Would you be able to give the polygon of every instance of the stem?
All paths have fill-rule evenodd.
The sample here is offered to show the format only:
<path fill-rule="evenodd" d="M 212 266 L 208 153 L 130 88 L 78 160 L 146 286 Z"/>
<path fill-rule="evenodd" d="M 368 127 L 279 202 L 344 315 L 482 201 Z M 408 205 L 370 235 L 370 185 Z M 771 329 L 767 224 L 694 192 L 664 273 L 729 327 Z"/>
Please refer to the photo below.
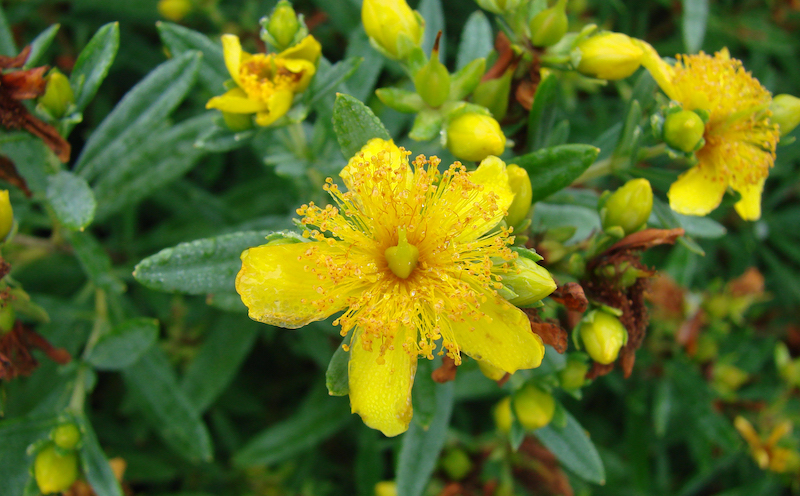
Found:
<path fill-rule="evenodd" d="M 96 289 L 95 296 L 95 308 L 96 312 L 94 324 L 86 345 L 81 358 L 85 359 L 104 333 L 108 324 L 108 310 L 105 291 L 101 289 Z M 86 393 L 87 367 L 84 363 L 79 366 L 72 395 L 69 404 L 69 409 L 77 413 L 82 413 L 84 408 Z"/>
<path fill-rule="evenodd" d="M 623 156 L 621 157 L 612 155 L 611 157 L 598 161 L 593 164 L 577 179 L 572 184 L 579 184 L 611 174 L 615 173 L 620 169 L 619 164 L 628 160 L 630 158 Z M 663 143 L 647 148 L 640 150 L 636 158 L 637 160 L 648 160 L 664 153 L 666 149 L 666 144 Z"/>

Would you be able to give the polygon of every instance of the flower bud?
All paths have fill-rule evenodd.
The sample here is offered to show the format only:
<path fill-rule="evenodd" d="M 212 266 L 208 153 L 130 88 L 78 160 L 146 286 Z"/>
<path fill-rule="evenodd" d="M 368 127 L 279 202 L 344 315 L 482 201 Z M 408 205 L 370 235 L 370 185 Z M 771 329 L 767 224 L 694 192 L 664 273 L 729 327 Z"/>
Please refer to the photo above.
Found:
<path fill-rule="evenodd" d="M 445 472 L 449 477 L 452 480 L 458 481 L 466 477 L 472 469 L 472 462 L 467 454 L 461 449 L 455 448 L 447 452 L 441 461 L 441 465 Z"/>
<path fill-rule="evenodd" d="M 514 394 L 514 408 L 517 418 L 522 426 L 529 430 L 536 430 L 549 424 L 553 417 L 555 410 L 555 402 L 552 396 L 548 393 L 531 384 L 528 384 Z"/>
<path fill-rule="evenodd" d="M 629 181 L 608 197 L 605 203 L 600 210 L 603 229 L 607 230 L 615 226 L 621 227 L 625 234 L 628 235 L 640 229 L 647 221 L 651 213 L 653 202 L 653 197 L 651 185 L 646 179 L 640 178 Z"/>
<path fill-rule="evenodd" d="M 574 354 L 570 354 L 568 358 L 565 368 L 559 371 L 558 375 L 561 387 L 565 390 L 576 390 L 583 386 L 586 381 L 586 375 L 589 370 L 589 365 L 582 359 Z"/>
<path fill-rule="evenodd" d="M 74 103 L 74 95 L 68 78 L 54 68 L 46 78 L 47 83 L 44 94 L 39 98 L 39 102 L 50 114 L 53 118 L 60 118 L 64 116 L 70 104 Z"/>
<path fill-rule="evenodd" d="M 276 43 L 276 49 L 281 51 L 291 45 L 300 26 L 297 15 L 290 2 L 286 0 L 281 0 L 274 8 L 266 24 L 266 29 Z"/>
<path fill-rule="evenodd" d="M 526 170 L 515 164 L 509 164 L 506 169 L 509 180 L 509 184 L 514 195 L 514 199 L 509 207 L 505 220 L 509 226 L 515 226 L 527 219 L 531 207 L 532 193 L 532 187 L 529 176 Z"/>
<path fill-rule="evenodd" d="M 494 408 L 493 413 L 496 426 L 498 430 L 506 434 L 510 432 L 512 424 L 511 401 L 511 396 L 503 398 Z"/>
<path fill-rule="evenodd" d="M 532 18 L 529 25 L 531 34 L 531 43 L 537 47 L 547 47 L 556 44 L 566 34 L 568 27 L 568 20 L 566 12 L 566 8 L 567 0 L 558 0 L 555 6 L 544 10 L 540 12 Z"/>
<path fill-rule="evenodd" d="M 40 490 L 44 494 L 59 493 L 65 491 L 74 483 L 78 476 L 78 461 L 77 452 L 73 451 L 68 451 L 64 456 L 58 453 L 55 444 L 49 443 L 37 453 L 34 463 L 34 471 L 35 479 Z"/>
<path fill-rule="evenodd" d="M 577 69 L 580 73 L 590 77 L 609 80 L 619 80 L 629 76 L 639 68 L 644 53 L 642 49 L 633 42 L 629 36 L 620 33 L 606 32 L 588 38 L 579 43 L 576 48 L 581 52 L 580 60 Z"/>
<path fill-rule="evenodd" d="M 157 7 L 159 14 L 163 17 L 174 22 L 179 22 L 192 10 L 193 6 L 191 0 L 159 0 Z"/>
<path fill-rule="evenodd" d="M 556 288 L 556 284 L 551 275 L 546 269 L 540 266 L 536 262 L 524 257 L 519 257 L 515 262 L 516 272 L 513 270 L 508 274 L 503 275 L 502 283 L 519 296 L 508 301 L 513 304 L 521 307 L 528 306 L 542 299 L 552 293 Z"/>
<path fill-rule="evenodd" d="M 511 90 L 511 83 L 513 74 L 513 70 L 508 70 L 502 77 L 481 82 L 474 91 L 472 97 L 472 101 L 476 104 L 487 108 L 495 119 L 502 120 L 506 115 L 508 108 L 509 95 Z"/>
<path fill-rule="evenodd" d="M 479 369 L 483 374 L 486 377 L 492 380 L 497 381 L 501 380 L 506 374 L 505 371 L 487 362 L 482 360 L 478 360 Z"/>
<path fill-rule="evenodd" d="M 81 439 L 81 435 L 79 429 L 75 424 L 70 422 L 60 425 L 53 430 L 51 434 L 51 437 L 56 446 L 65 450 L 74 450 L 78 445 Z"/>
<path fill-rule="evenodd" d="M 439 107 L 448 99 L 449 95 L 451 79 L 448 70 L 439 60 L 439 41 L 442 33 L 440 31 L 437 37 L 429 62 L 419 69 L 414 76 L 413 79 L 417 93 L 422 97 L 423 101 L 433 108 Z"/>
<path fill-rule="evenodd" d="M 0 336 L 12 330 L 16 320 L 15 310 L 11 303 L 12 302 L 8 299 L 2 301 L 2 305 L 0 307 Z"/>
<path fill-rule="evenodd" d="M 0 190 L 0 242 L 4 241 L 10 232 L 13 226 L 13 210 L 10 202 L 8 190 Z"/>
<path fill-rule="evenodd" d="M 421 45 L 423 30 L 421 19 L 408 5 L 405 0 L 364 0 L 362 6 L 362 22 L 372 44 L 389 58 L 402 60 L 407 58 L 412 49 Z"/>
<path fill-rule="evenodd" d="M 797 127 L 800 123 L 800 99 L 792 95 L 784 94 L 774 96 L 770 109 L 773 115 L 769 118 L 771 122 L 779 125 L 781 136 L 785 136 Z"/>
<path fill-rule="evenodd" d="M 397 489 L 395 481 L 380 481 L 375 486 L 375 496 L 397 496 Z"/>
<path fill-rule="evenodd" d="M 515 9 L 519 4 L 521 0 L 476 0 L 479 6 L 483 9 L 496 14 L 501 14 L 507 11 Z"/>
<path fill-rule="evenodd" d="M 500 156 L 505 148 L 506 138 L 496 120 L 489 116 L 471 112 L 467 112 L 451 120 L 447 127 L 447 147 L 454 156 L 463 160 L 480 161 L 490 155 Z"/>
<path fill-rule="evenodd" d="M 682 110 L 667 115 L 663 125 L 663 140 L 670 146 L 676 149 L 689 153 L 698 149 L 703 137 L 705 130 L 705 124 L 700 116 L 695 112 L 686 110 Z"/>
<path fill-rule="evenodd" d="M 586 351 L 593 360 L 604 365 L 610 364 L 617 359 L 620 349 L 626 344 L 628 335 L 626 329 L 617 317 L 600 310 L 593 310 L 583 319 L 580 325 L 579 333 Z"/>

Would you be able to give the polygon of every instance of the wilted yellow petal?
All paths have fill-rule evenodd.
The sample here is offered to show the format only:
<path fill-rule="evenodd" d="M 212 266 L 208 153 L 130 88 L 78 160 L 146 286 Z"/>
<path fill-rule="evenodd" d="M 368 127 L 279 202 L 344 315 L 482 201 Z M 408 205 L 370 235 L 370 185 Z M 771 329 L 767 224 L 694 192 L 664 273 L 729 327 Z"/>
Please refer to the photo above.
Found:
<path fill-rule="evenodd" d="M 649 43 L 638 39 L 632 39 L 643 50 L 644 54 L 641 60 L 642 65 L 646 68 L 659 86 L 670 98 L 677 99 L 676 89 L 673 84 L 674 70 L 670 65 L 666 63 Z"/>
<path fill-rule="evenodd" d="M 321 45 L 312 35 L 308 35 L 295 45 L 286 49 L 278 55 L 278 58 L 285 59 L 305 60 L 316 66 L 321 53 Z"/>
<path fill-rule="evenodd" d="M 267 109 L 266 103 L 256 100 L 248 98 L 247 94 L 240 88 L 237 87 L 220 96 L 214 97 L 209 100 L 206 105 L 206 109 L 217 109 L 226 112 L 244 114 L 249 114 L 263 111 Z"/>
<path fill-rule="evenodd" d="M 258 112 L 255 120 L 257 125 L 264 126 L 268 126 L 287 113 L 292 105 L 294 94 L 289 90 L 281 90 L 270 95 L 266 103 L 266 109 Z"/>
<path fill-rule="evenodd" d="M 306 90 L 312 78 L 316 71 L 316 66 L 312 63 L 306 60 L 300 59 L 288 59 L 279 62 L 283 64 L 286 69 L 295 74 L 300 74 L 300 79 L 293 85 L 293 92 L 300 93 Z"/>
<path fill-rule="evenodd" d="M 223 48 L 223 53 L 225 64 L 230 74 L 236 83 L 240 85 L 240 66 L 243 56 L 249 55 L 242 50 L 240 41 L 238 36 L 230 34 L 226 34 L 221 37 Z"/>
<path fill-rule="evenodd" d="M 766 178 L 759 180 L 756 184 L 733 185 L 733 188 L 741 194 L 741 198 L 734 206 L 738 214 L 745 220 L 756 220 L 760 218 L 761 214 L 761 195 Z"/>
<path fill-rule="evenodd" d="M 702 216 L 708 214 L 719 205 L 727 188 L 727 179 L 717 173 L 713 166 L 706 164 L 698 164 L 684 173 L 673 183 L 668 192 L 670 207 L 680 214 Z"/>

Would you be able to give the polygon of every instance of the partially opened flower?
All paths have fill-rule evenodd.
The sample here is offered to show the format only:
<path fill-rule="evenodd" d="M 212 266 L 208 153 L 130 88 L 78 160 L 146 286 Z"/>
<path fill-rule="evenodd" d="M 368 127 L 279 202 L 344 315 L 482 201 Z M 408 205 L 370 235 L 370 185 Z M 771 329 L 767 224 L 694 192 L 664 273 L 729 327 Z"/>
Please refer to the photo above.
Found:
<path fill-rule="evenodd" d="M 719 205 L 728 186 L 742 195 L 734 208 L 744 220 L 754 220 L 761 217 L 761 191 L 775 159 L 775 149 L 780 136 L 777 126 L 770 122 L 768 110 L 772 99 L 770 93 L 744 68 L 739 60 L 731 58 L 726 48 L 712 56 L 702 53 L 695 55 L 680 55 L 674 67 L 664 62 L 650 45 L 640 41 L 640 45 L 645 52 L 642 62 L 665 93 L 685 110 L 707 112 L 709 116 L 703 135 L 705 143 L 696 153 L 697 164 L 678 178 L 672 185 L 668 193 L 671 208 L 680 213 L 690 215 L 706 215 Z"/>
<path fill-rule="evenodd" d="M 358 413 L 366 424 L 392 437 L 405 431 L 412 416 L 411 389 L 419 356 L 430 359 L 444 352 L 459 365 L 462 352 L 509 373 L 540 365 L 544 351 L 541 339 L 533 333 L 527 316 L 499 295 L 501 274 L 512 270 L 516 256 L 508 246 L 511 239 L 508 230 L 497 228 L 513 198 L 504 163 L 496 157 L 489 157 L 471 174 L 458 162 L 442 173 L 437 170 L 438 159 L 418 156 L 410 167 L 407 152 L 390 142 L 374 138 L 351 159 L 340 175 L 349 191 L 343 192 L 329 178 L 325 187 L 336 203 L 322 208 L 312 203 L 298 210 L 310 242 L 259 246 L 245 251 L 235 285 L 253 320 L 293 329 L 344 310 L 333 324 L 341 326 L 342 336 L 350 333 L 349 390 L 352 411 Z"/>
<path fill-rule="evenodd" d="M 237 86 L 224 94 L 213 98 L 207 102 L 206 108 L 212 108 L 235 114 L 256 114 L 255 123 L 261 126 L 268 126 L 284 115 L 292 106 L 294 95 L 305 90 L 316 71 L 316 67 L 321 51 L 320 43 L 312 36 L 308 36 L 295 45 L 278 54 L 250 54 L 243 51 L 238 36 L 227 34 L 222 36 L 223 49 L 225 62 L 227 68 Z"/>

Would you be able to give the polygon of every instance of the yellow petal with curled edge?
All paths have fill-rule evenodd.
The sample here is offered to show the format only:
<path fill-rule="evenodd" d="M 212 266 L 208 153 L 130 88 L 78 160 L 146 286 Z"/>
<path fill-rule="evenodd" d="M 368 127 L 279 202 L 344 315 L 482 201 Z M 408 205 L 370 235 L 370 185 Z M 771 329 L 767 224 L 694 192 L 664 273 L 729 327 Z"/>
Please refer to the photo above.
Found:
<path fill-rule="evenodd" d="M 238 85 L 241 85 L 240 78 L 240 66 L 243 59 L 250 55 L 242 50 L 241 44 L 238 36 L 231 34 L 224 34 L 221 38 L 223 49 L 224 62 L 231 76 Z"/>
<path fill-rule="evenodd" d="M 502 220 L 513 200 L 514 194 L 510 185 L 505 162 L 495 156 L 490 156 L 482 160 L 478 168 L 469 175 L 470 181 L 483 187 L 474 202 L 466 202 L 460 211 L 454 213 L 461 218 L 472 217 L 473 219 L 462 231 L 457 238 L 458 241 L 469 241 L 474 240 L 490 230 Z M 474 215 L 474 207 L 476 203 L 482 205 L 495 204 L 495 210 L 489 218 Z M 495 196 L 493 201 L 487 200 L 491 196 Z"/>
<path fill-rule="evenodd" d="M 544 346 L 540 337 L 532 332 L 529 319 L 523 312 L 499 296 L 487 294 L 486 301 L 480 305 L 479 311 L 486 315 L 476 321 L 468 318 L 464 321 L 450 323 L 456 341 L 462 352 L 474 358 L 488 363 L 508 373 L 513 373 L 518 370 L 534 368 L 540 365 L 544 355 Z"/>
<path fill-rule="evenodd" d="M 677 91 L 673 84 L 674 70 L 670 65 L 666 63 L 652 46 L 643 40 L 633 39 L 634 42 L 643 50 L 644 54 L 641 61 L 642 65 L 648 70 L 658 85 L 671 99 L 676 100 L 678 99 Z"/>
<path fill-rule="evenodd" d="M 321 45 L 312 35 L 308 35 L 295 45 L 286 49 L 278 55 L 278 58 L 287 59 L 305 60 L 316 66 L 321 53 Z"/>
<path fill-rule="evenodd" d="M 355 186 L 353 180 L 354 174 L 361 174 L 365 173 L 372 174 L 376 171 L 372 158 L 385 161 L 392 165 L 392 171 L 404 167 L 410 171 L 407 154 L 402 152 L 399 147 L 394 144 L 393 140 L 384 140 L 380 138 L 373 138 L 356 153 L 353 157 L 349 159 L 348 163 L 339 174 L 348 190 L 353 191 Z M 407 187 L 411 185 L 411 174 L 407 174 Z"/>
<path fill-rule="evenodd" d="M 417 365 L 417 356 L 411 334 L 415 332 L 401 326 L 392 340 L 386 344 L 383 356 L 381 356 L 381 342 L 371 342 L 371 351 L 365 350 L 362 341 L 363 334 L 358 328 L 350 349 L 351 354 L 348 368 L 349 380 L 349 393 L 352 412 L 359 414 L 366 425 L 381 432 L 388 437 L 396 436 L 406 431 L 413 414 L 411 392 Z"/>
<path fill-rule="evenodd" d="M 288 112 L 292 105 L 294 95 L 291 90 L 281 90 L 275 92 L 269 96 L 266 105 L 266 109 L 258 112 L 255 121 L 257 125 L 266 127 L 273 123 Z"/>
<path fill-rule="evenodd" d="M 312 78 L 316 71 L 316 66 L 307 60 L 299 59 L 288 59 L 280 62 L 286 69 L 295 74 L 299 74 L 300 78 L 293 86 L 293 92 L 300 93 L 306 90 Z"/>
<path fill-rule="evenodd" d="M 734 189 L 741 194 L 741 198 L 734 206 L 738 214 L 745 220 L 756 220 L 760 218 L 761 214 L 761 199 L 764 183 L 767 178 L 762 178 L 755 184 L 746 184 L 739 186 L 733 185 Z"/>
<path fill-rule="evenodd" d="M 333 253 L 334 249 L 325 243 L 312 242 L 277 245 L 264 245 L 246 250 L 241 254 L 242 266 L 236 278 L 236 288 L 248 310 L 250 318 L 268 324 L 288 328 L 298 328 L 311 322 L 321 320 L 346 306 L 346 295 L 341 292 L 332 291 L 336 285 L 327 278 L 320 279 L 317 272 L 313 271 L 317 258 Z"/>
<path fill-rule="evenodd" d="M 706 215 L 716 208 L 720 203 L 728 185 L 727 179 L 723 175 L 717 174 L 715 167 L 711 164 L 705 163 L 699 163 L 681 175 L 671 186 L 668 192 L 669 203 L 672 210 L 682 214 L 700 216 Z"/>
<path fill-rule="evenodd" d="M 223 95 L 211 98 L 206 105 L 206 109 L 217 109 L 226 112 L 240 114 L 250 114 L 263 111 L 268 108 L 267 103 L 249 98 L 245 91 L 238 87 L 228 91 Z"/>

